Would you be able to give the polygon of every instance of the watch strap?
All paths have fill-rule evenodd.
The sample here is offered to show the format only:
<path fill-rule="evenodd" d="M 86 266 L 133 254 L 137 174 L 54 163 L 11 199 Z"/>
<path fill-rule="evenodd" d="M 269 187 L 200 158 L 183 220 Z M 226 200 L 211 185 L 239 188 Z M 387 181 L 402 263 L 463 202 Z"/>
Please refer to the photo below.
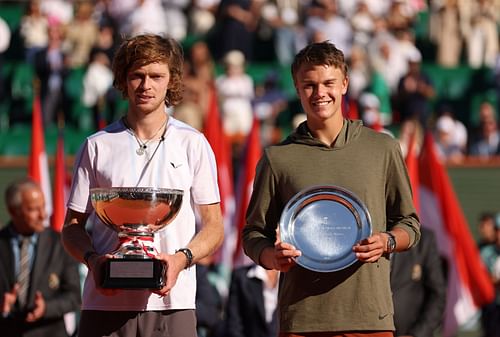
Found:
<path fill-rule="evenodd" d="M 188 269 L 192 265 L 193 261 L 193 255 L 190 249 L 188 248 L 181 248 L 176 250 L 176 254 L 178 252 L 182 252 L 186 257 L 186 265 L 184 269 Z"/>
<path fill-rule="evenodd" d="M 391 232 L 387 231 L 386 231 L 382 233 L 384 233 L 388 235 L 387 245 L 386 249 L 389 254 L 394 252 L 396 247 L 396 241 L 395 237 Z"/>

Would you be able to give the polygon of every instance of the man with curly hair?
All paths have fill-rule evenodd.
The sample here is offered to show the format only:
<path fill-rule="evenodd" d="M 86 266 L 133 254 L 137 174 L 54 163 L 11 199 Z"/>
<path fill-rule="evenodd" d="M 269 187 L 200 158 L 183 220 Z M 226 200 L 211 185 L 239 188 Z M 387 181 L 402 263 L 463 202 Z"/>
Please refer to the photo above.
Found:
<path fill-rule="evenodd" d="M 196 337 L 195 295 L 196 291 L 196 273 L 194 264 L 215 251 L 224 239 L 216 167 L 213 152 L 203 134 L 191 127 L 173 118 L 165 112 L 168 107 L 178 104 L 182 98 L 183 53 L 179 44 L 173 39 L 150 34 L 136 36 L 125 40 L 118 49 L 113 61 L 114 85 L 128 101 L 129 109 L 124 117 L 86 139 L 77 157 L 63 234 L 64 246 L 72 256 L 88 266 L 89 272 L 84 284 L 82 311 L 79 332 L 79 336 L 171 336 Z M 175 219 L 165 228 L 158 231 L 154 243 L 155 250 L 159 252 L 155 257 L 165 263 L 165 285 L 160 289 L 111 289 L 102 287 L 102 270 L 104 263 L 119 243 L 118 234 L 95 217 L 90 198 L 90 189 L 96 187 L 148 187 L 178 189 L 183 191 L 182 205 Z M 201 229 L 197 231 L 195 221 L 195 211 L 199 216 Z M 90 235 L 86 231 L 87 220 L 93 226 Z"/>

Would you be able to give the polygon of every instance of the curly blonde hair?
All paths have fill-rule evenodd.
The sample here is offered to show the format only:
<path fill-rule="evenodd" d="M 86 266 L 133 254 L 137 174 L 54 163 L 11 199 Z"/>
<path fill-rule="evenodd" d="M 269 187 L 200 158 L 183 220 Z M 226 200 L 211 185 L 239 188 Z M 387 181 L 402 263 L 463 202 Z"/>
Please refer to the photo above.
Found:
<path fill-rule="evenodd" d="M 129 38 L 123 41 L 114 56 L 112 66 L 114 78 L 113 86 L 121 92 L 123 97 L 127 99 L 127 76 L 130 70 L 152 63 L 165 63 L 169 66 L 170 78 L 169 87 L 166 94 L 165 100 L 167 107 L 174 106 L 181 102 L 183 94 L 183 86 L 182 82 L 183 74 L 183 51 L 181 46 L 176 40 L 153 34 L 144 34 Z"/>

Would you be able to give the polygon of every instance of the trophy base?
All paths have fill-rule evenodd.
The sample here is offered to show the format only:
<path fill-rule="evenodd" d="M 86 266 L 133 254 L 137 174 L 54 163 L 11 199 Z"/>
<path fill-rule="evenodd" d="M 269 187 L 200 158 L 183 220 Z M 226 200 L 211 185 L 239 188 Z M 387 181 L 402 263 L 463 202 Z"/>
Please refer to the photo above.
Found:
<path fill-rule="evenodd" d="M 103 288 L 139 289 L 161 289 L 165 284 L 164 271 L 165 273 L 165 264 L 160 260 L 147 258 L 147 259 L 128 258 L 124 258 L 108 259 L 105 264 L 104 277 L 102 284 Z"/>

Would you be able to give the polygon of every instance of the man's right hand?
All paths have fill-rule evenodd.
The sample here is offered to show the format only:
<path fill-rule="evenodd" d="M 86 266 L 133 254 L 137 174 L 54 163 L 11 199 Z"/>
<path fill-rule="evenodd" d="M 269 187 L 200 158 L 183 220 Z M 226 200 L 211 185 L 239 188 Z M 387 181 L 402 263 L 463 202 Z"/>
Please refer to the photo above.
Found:
<path fill-rule="evenodd" d="M 260 256 L 260 264 L 264 267 L 268 269 L 275 269 L 280 271 L 285 272 L 289 271 L 292 267 L 296 265 L 295 258 L 301 256 L 301 251 L 296 249 L 294 246 L 288 243 L 284 243 L 278 240 L 277 240 L 274 247 L 265 248 L 262 252 Z"/>
<path fill-rule="evenodd" d="M 2 301 L 0 304 L 0 307 L 2 311 L 2 316 L 5 316 L 4 317 L 9 315 L 17 299 L 17 296 L 19 288 L 19 284 L 16 283 L 10 291 L 3 294 Z"/>

